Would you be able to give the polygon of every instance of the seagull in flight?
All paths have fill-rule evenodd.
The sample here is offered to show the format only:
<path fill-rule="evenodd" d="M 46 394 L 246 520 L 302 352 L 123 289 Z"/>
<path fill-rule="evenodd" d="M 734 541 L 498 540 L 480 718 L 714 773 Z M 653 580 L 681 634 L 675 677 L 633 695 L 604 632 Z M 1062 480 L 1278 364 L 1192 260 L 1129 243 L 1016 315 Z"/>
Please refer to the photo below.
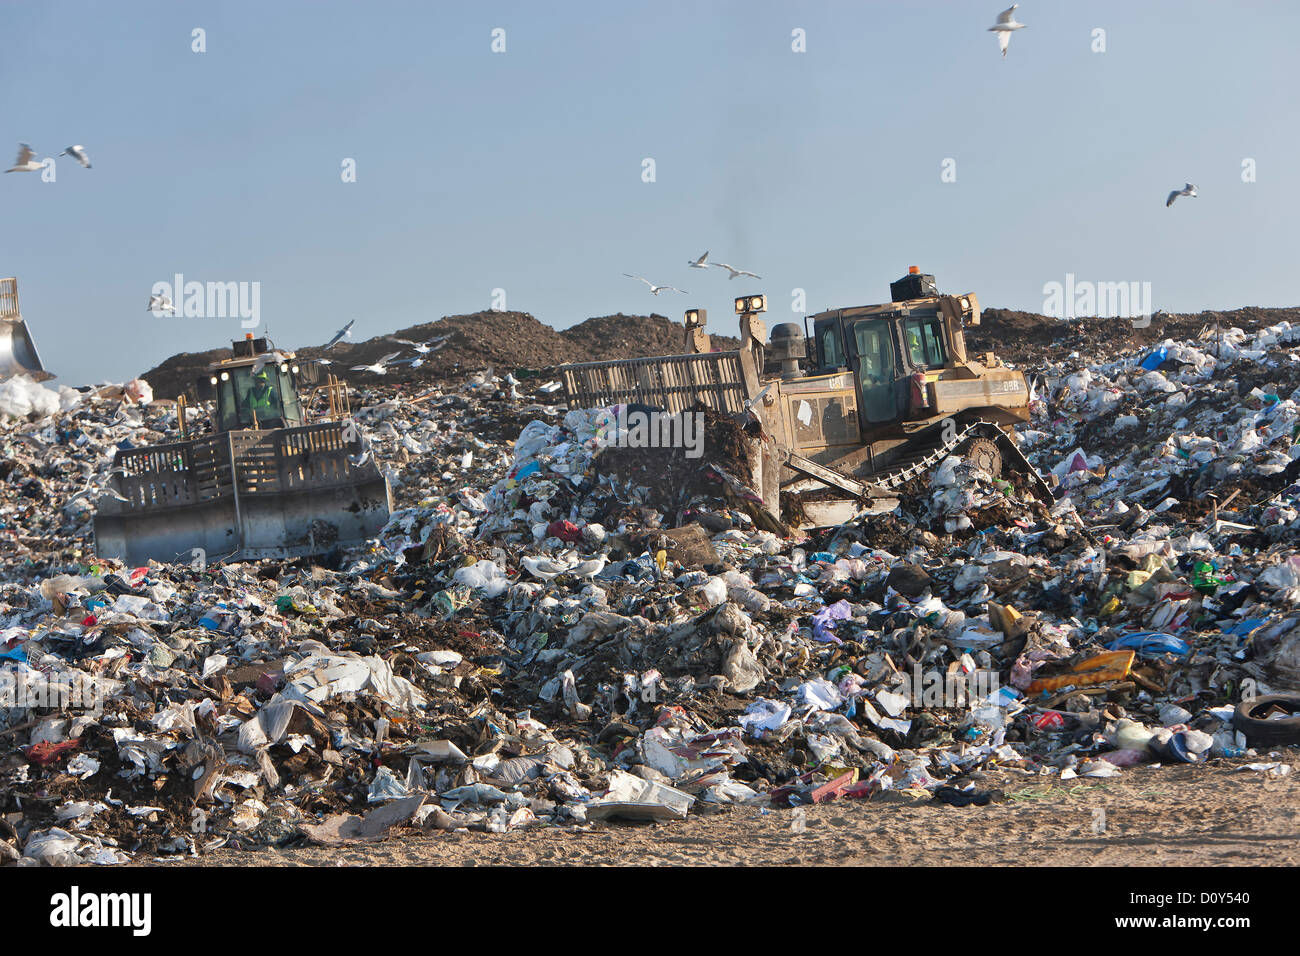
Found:
<path fill-rule="evenodd" d="M 709 251 L 707 251 L 697 259 L 696 259 L 687 263 L 692 268 L 698 268 L 702 269 L 707 268 L 711 265 L 707 260 L 709 255 Z"/>
<path fill-rule="evenodd" d="M 278 364 L 286 361 L 287 357 L 277 350 L 267 353 L 263 353 L 256 358 L 251 373 L 255 375 L 259 372 L 268 364 Z"/>
<path fill-rule="evenodd" d="M 1175 201 L 1178 197 L 1183 196 L 1194 198 L 1198 195 L 1196 188 L 1193 184 L 1186 183 L 1183 189 L 1170 192 L 1167 198 L 1166 207 L 1172 206 Z"/>
<path fill-rule="evenodd" d="M 332 347 L 342 339 L 346 337 L 350 338 L 352 328 L 356 320 L 351 320 L 330 339 L 322 348 L 327 349 Z"/>
<path fill-rule="evenodd" d="M 624 273 L 624 275 L 638 280 L 646 284 L 650 289 L 651 294 L 658 296 L 663 291 L 671 291 L 686 294 L 684 291 L 672 286 L 662 285 L 655 285 L 642 276 Z"/>
<path fill-rule="evenodd" d="M 352 371 L 369 371 L 377 375 L 385 375 L 388 367 L 392 362 L 400 356 L 400 351 L 389 354 L 381 358 L 376 362 L 372 364 L 352 367 Z"/>
<path fill-rule="evenodd" d="M 32 149 L 28 144 L 20 143 L 15 165 L 4 172 L 27 171 L 35 171 L 43 169 L 46 165 L 44 161 L 37 161 Z"/>
<path fill-rule="evenodd" d="M 713 264 L 720 268 L 726 269 L 730 272 L 729 279 L 734 279 L 740 276 L 748 276 L 758 279 L 763 278 L 752 272 L 745 270 L 736 268 L 727 264 L 718 262 Z"/>
<path fill-rule="evenodd" d="M 999 14 L 996 24 L 987 30 L 996 32 L 1001 51 L 1002 57 L 1006 58 L 1011 32 L 1024 28 L 1027 25 L 1017 22 L 1014 18 L 1014 12 L 1019 5 L 1014 3 L 1011 7 Z"/>
<path fill-rule="evenodd" d="M 425 361 L 423 357 L 417 356 L 409 358 L 398 359 L 390 364 L 393 366 L 402 365 L 406 365 L 413 369 L 417 369 L 423 366 Z"/>
<path fill-rule="evenodd" d="M 441 336 L 422 343 L 418 343 L 394 337 L 390 337 L 392 341 L 409 346 L 422 356 L 437 350 L 448 340 L 450 336 Z"/>
<path fill-rule="evenodd" d="M 91 163 L 83 145 L 74 145 L 65 149 L 60 155 L 67 155 L 73 158 L 84 168 L 91 169 Z"/>
<path fill-rule="evenodd" d="M 175 314 L 175 309 L 170 296 L 163 294 L 151 294 L 147 311 L 153 312 L 156 315 L 167 313 Z"/>

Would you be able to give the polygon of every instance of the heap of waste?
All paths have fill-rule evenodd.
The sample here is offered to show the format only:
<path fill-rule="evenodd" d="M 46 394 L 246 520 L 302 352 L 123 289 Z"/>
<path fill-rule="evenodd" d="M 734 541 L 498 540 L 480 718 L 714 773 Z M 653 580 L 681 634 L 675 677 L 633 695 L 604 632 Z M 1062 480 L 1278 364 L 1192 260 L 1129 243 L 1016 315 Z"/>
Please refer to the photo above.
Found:
<path fill-rule="evenodd" d="M 761 523 L 725 476 L 743 473 L 744 429 L 709 415 L 707 457 L 622 448 L 611 410 L 566 410 L 556 383 L 480 372 L 458 385 L 365 393 L 357 418 L 401 505 L 369 547 L 312 560 L 125 567 L 94 555 L 90 522 L 116 450 L 160 442 L 176 432 L 176 409 L 134 388 L 42 399 L 17 386 L 0 443 L 0 863 L 122 862 L 133 857 L 312 841 L 371 840 L 400 829 L 505 831 L 534 826 L 592 827 L 616 820 L 673 821 L 739 804 L 785 807 L 906 790 L 961 804 L 989 775 L 1112 776 L 1137 763 L 1253 759 L 1300 738 L 1300 562 L 1299 329 L 1281 325 L 1094 362 L 1073 354 L 1044 369 L 1022 445 L 1058 491 L 1051 508 L 959 459 L 948 459 L 893 510 L 803 537 Z"/>

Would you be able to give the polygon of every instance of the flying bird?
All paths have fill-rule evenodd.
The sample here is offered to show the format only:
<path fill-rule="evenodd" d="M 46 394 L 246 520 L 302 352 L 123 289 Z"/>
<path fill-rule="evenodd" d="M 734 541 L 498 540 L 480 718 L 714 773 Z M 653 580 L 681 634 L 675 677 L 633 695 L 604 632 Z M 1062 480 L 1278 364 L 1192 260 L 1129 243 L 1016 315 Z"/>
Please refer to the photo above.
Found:
<path fill-rule="evenodd" d="M 1011 7 L 999 14 L 996 24 L 987 30 L 996 32 L 1002 55 L 1004 59 L 1007 54 L 1011 32 L 1024 28 L 1025 24 L 1018 23 L 1014 18 L 1014 12 L 1019 5 L 1014 3 Z"/>
<path fill-rule="evenodd" d="M 739 276 L 746 276 L 753 277 L 757 279 L 763 278 L 752 272 L 736 268 L 724 263 L 712 263 L 720 268 L 726 269 L 730 272 L 729 279 L 734 279 Z"/>
<path fill-rule="evenodd" d="M 164 294 L 151 294 L 147 310 L 156 314 L 169 312 L 173 314 L 176 312 L 170 297 Z"/>
<path fill-rule="evenodd" d="M 422 343 L 418 343 L 393 337 L 390 337 L 391 341 L 412 347 L 415 351 L 421 355 L 426 355 L 440 348 L 450 336 L 441 336 Z"/>
<path fill-rule="evenodd" d="M 707 251 L 701 256 L 695 260 L 688 262 L 688 265 L 693 268 L 701 268 L 701 269 L 709 267 L 710 263 L 707 262 L 709 252 Z"/>
<path fill-rule="evenodd" d="M 624 273 L 624 275 L 638 280 L 646 284 L 650 289 L 651 294 L 658 296 L 663 291 L 671 291 L 686 294 L 684 291 L 670 286 L 653 284 L 642 276 Z"/>
<path fill-rule="evenodd" d="M 20 142 L 15 165 L 4 172 L 25 171 L 35 171 L 43 169 L 45 165 L 44 161 L 36 161 L 34 153 L 29 145 Z"/>
<path fill-rule="evenodd" d="M 84 147 L 80 145 L 74 145 L 65 149 L 60 155 L 68 155 L 75 159 L 83 168 L 91 168 L 91 164 Z"/>
<path fill-rule="evenodd" d="M 352 328 L 356 320 L 351 320 L 330 339 L 322 348 L 327 349 L 332 347 L 342 339 L 346 337 L 350 337 Z"/>
<path fill-rule="evenodd" d="M 273 350 L 272 352 L 260 354 L 255 360 L 252 370 L 252 374 L 255 375 L 263 369 L 267 364 L 284 362 L 287 358 L 277 350 Z"/>
<path fill-rule="evenodd" d="M 1167 198 L 1166 207 L 1171 207 L 1178 197 L 1183 196 L 1194 198 L 1198 195 L 1196 188 L 1193 184 L 1186 183 L 1183 189 L 1170 192 Z"/>
<path fill-rule="evenodd" d="M 369 371 L 377 375 L 385 375 L 390 364 L 401 355 L 400 351 L 391 353 L 381 358 L 376 362 L 372 364 L 352 367 L 352 371 Z"/>

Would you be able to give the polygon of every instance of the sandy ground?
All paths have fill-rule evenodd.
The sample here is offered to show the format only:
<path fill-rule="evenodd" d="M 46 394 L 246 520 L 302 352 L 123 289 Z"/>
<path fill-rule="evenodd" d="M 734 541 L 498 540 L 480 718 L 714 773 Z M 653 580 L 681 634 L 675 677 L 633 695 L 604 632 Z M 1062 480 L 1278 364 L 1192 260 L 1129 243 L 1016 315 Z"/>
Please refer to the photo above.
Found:
<path fill-rule="evenodd" d="M 730 807 L 676 824 L 618 824 L 579 830 L 544 829 L 503 834 L 403 831 L 377 843 L 245 851 L 225 849 L 166 864 L 227 866 L 618 865 L 1040 865 L 1255 866 L 1300 864 L 1300 772 L 1275 780 L 1253 771 L 1232 772 L 1242 761 L 1219 761 L 1213 766 L 1135 767 L 1114 778 L 1052 782 L 1051 778 L 1002 773 L 985 784 L 1003 788 L 1009 799 L 984 807 L 955 808 L 897 794 L 894 800 L 846 801 L 806 808 L 806 831 L 793 833 L 791 810 Z M 1105 833 L 1094 832 L 1098 809 L 1104 811 Z M 1283 759 L 1295 766 L 1298 754 L 1291 749 Z"/>

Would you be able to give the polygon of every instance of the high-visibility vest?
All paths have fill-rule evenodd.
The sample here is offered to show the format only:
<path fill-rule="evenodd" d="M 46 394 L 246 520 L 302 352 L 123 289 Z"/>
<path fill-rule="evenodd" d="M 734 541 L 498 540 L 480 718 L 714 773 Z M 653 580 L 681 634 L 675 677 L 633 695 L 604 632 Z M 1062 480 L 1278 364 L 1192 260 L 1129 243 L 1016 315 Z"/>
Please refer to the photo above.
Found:
<path fill-rule="evenodd" d="M 273 395 L 273 390 L 268 386 L 264 395 L 259 398 L 256 390 L 250 391 L 250 407 L 255 410 L 260 409 L 270 409 L 272 405 Z"/>

